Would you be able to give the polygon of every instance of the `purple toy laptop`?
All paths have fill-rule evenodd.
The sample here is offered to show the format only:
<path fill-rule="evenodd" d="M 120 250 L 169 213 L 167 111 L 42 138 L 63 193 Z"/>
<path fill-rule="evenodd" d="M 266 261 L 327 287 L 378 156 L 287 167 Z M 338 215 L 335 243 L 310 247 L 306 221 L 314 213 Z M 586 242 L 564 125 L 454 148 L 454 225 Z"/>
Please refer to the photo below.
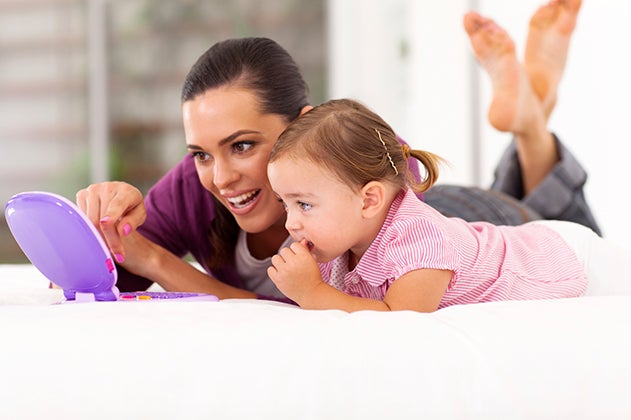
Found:
<path fill-rule="evenodd" d="M 12 234 L 27 257 L 38 270 L 52 282 L 62 288 L 65 298 L 69 301 L 85 302 L 90 301 L 143 300 L 168 299 L 217 301 L 218 297 L 208 294 L 184 292 L 144 292 L 120 293 L 116 286 L 117 272 L 110 252 L 100 234 L 91 222 L 73 202 L 57 194 L 36 191 L 19 193 L 11 198 L 5 206 L 5 216 Z"/>

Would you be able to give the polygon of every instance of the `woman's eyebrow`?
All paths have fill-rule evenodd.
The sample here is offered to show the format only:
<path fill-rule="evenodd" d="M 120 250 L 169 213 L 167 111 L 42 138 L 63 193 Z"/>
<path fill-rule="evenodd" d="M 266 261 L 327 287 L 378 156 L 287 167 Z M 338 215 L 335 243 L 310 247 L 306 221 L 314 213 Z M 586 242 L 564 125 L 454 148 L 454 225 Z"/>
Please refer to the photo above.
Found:
<path fill-rule="evenodd" d="M 222 146 L 232 141 L 242 135 L 249 134 L 262 134 L 258 131 L 254 130 L 239 130 L 226 137 L 219 142 L 219 146 Z"/>
<path fill-rule="evenodd" d="M 218 142 L 220 147 L 243 135 L 250 134 L 261 134 L 261 132 L 254 130 L 239 130 L 222 139 Z M 192 150 L 203 150 L 203 147 L 193 144 L 187 144 L 187 149 Z"/>

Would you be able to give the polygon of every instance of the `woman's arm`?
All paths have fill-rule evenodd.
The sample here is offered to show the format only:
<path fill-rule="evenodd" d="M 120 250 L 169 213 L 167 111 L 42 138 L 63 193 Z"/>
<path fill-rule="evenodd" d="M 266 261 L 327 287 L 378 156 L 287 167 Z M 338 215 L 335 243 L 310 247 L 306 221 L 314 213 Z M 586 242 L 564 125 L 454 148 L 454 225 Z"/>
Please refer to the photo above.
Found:
<path fill-rule="evenodd" d="M 166 290 L 204 292 L 214 294 L 221 298 L 256 298 L 255 294 L 223 282 L 197 269 L 174 253 L 146 237 L 137 230 L 147 218 L 142 195 L 137 188 L 122 182 L 106 182 L 92 185 L 77 193 L 77 203 L 100 231 L 117 261 L 119 268 L 119 283 L 121 275 L 125 275 L 124 280 L 129 280 L 129 273 L 133 274 L 134 279 L 145 279 L 157 283 Z M 119 284 L 120 290 L 140 290 L 135 281 L 134 284 Z M 170 235 L 166 228 L 167 225 L 162 225 L 162 235 Z M 150 283 L 145 283 L 142 288 L 146 288 Z"/>
<path fill-rule="evenodd" d="M 121 240 L 127 252 L 126 262 L 118 264 L 128 271 L 157 283 L 164 289 L 169 291 L 198 292 L 214 294 L 221 299 L 230 298 L 257 298 L 256 294 L 252 292 L 229 285 L 199 270 L 186 261 L 146 238 L 138 232 L 133 232 Z"/>

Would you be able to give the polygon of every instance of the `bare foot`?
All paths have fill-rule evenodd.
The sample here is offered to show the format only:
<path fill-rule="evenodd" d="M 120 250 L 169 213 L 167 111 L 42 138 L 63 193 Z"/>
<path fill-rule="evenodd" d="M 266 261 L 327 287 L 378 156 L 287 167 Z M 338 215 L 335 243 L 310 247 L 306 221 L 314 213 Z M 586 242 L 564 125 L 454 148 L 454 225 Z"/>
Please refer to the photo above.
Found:
<path fill-rule="evenodd" d="M 543 105 L 545 114 L 547 119 L 551 113 L 556 102 L 558 86 L 562 77 L 566 62 L 570 39 L 576 24 L 577 17 L 581 6 L 582 0 L 552 0 L 537 10 L 530 20 L 528 38 L 526 44 L 524 65 L 533 90 Z"/>
<path fill-rule="evenodd" d="M 558 161 L 558 154 L 553 136 L 546 130 L 547 118 L 542 102 L 532 89 L 528 75 L 524 67 L 518 62 L 515 52 L 515 45 L 509 36 L 501 27 L 491 20 L 483 17 L 475 12 L 468 12 L 464 18 L 464 27 L 469 36 L 475 56 L 491 78 L 493 90 L 493 98 L 488 113 L 489 123 L 498 130 L 514 133 L 518 156 L 522 172 L 522 179 L 526 195 L 536 188 Z"/>
<path fill-rule="evenodd" d="M 530 85 L 529 80 L 523 67 L 516 58 L 514 43 L 505 30 L 490 19 L 483 17 L 475 12 L 469 12 L 464 17 L 463 23 L 470 40 L 476 58 L 489 75 L 492 81 L 493 97 L 488 113 L 489 123 L 498 130 L 511 132 L 517 134 L 523 134 L 534 129 L 540 129 L 540 124 L 545 124 L 545 120 L 541 106 Z"/>

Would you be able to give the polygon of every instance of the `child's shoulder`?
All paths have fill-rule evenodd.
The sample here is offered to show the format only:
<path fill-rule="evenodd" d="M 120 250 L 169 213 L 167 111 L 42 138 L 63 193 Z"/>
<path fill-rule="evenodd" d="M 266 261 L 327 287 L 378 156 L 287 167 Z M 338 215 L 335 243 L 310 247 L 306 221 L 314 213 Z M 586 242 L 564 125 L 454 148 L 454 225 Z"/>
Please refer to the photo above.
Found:
<path fill-rule="evenodd" d="M 448 224 L 448 219 L 430 206 L 418 199 L 416 195 L 412 192 L 411 194 L 407 193 L 399 197 L 398 202 L 395 202 L 386 221 L 386 226 L 391 235 L 397 235 L 407 233 L 432 231 L 438 233 L 444 231 L 446 224 Z"/>
<path fill-rule="evenodd" d="M 447 218 L 430 206 L 424 202 L 409 188 L 405 193 L 400 194 L 394 202 L 392 207 L 393 211 L 393 220 L 397 222 L 416 219 L 423 219 L 439 221 Z"/>

